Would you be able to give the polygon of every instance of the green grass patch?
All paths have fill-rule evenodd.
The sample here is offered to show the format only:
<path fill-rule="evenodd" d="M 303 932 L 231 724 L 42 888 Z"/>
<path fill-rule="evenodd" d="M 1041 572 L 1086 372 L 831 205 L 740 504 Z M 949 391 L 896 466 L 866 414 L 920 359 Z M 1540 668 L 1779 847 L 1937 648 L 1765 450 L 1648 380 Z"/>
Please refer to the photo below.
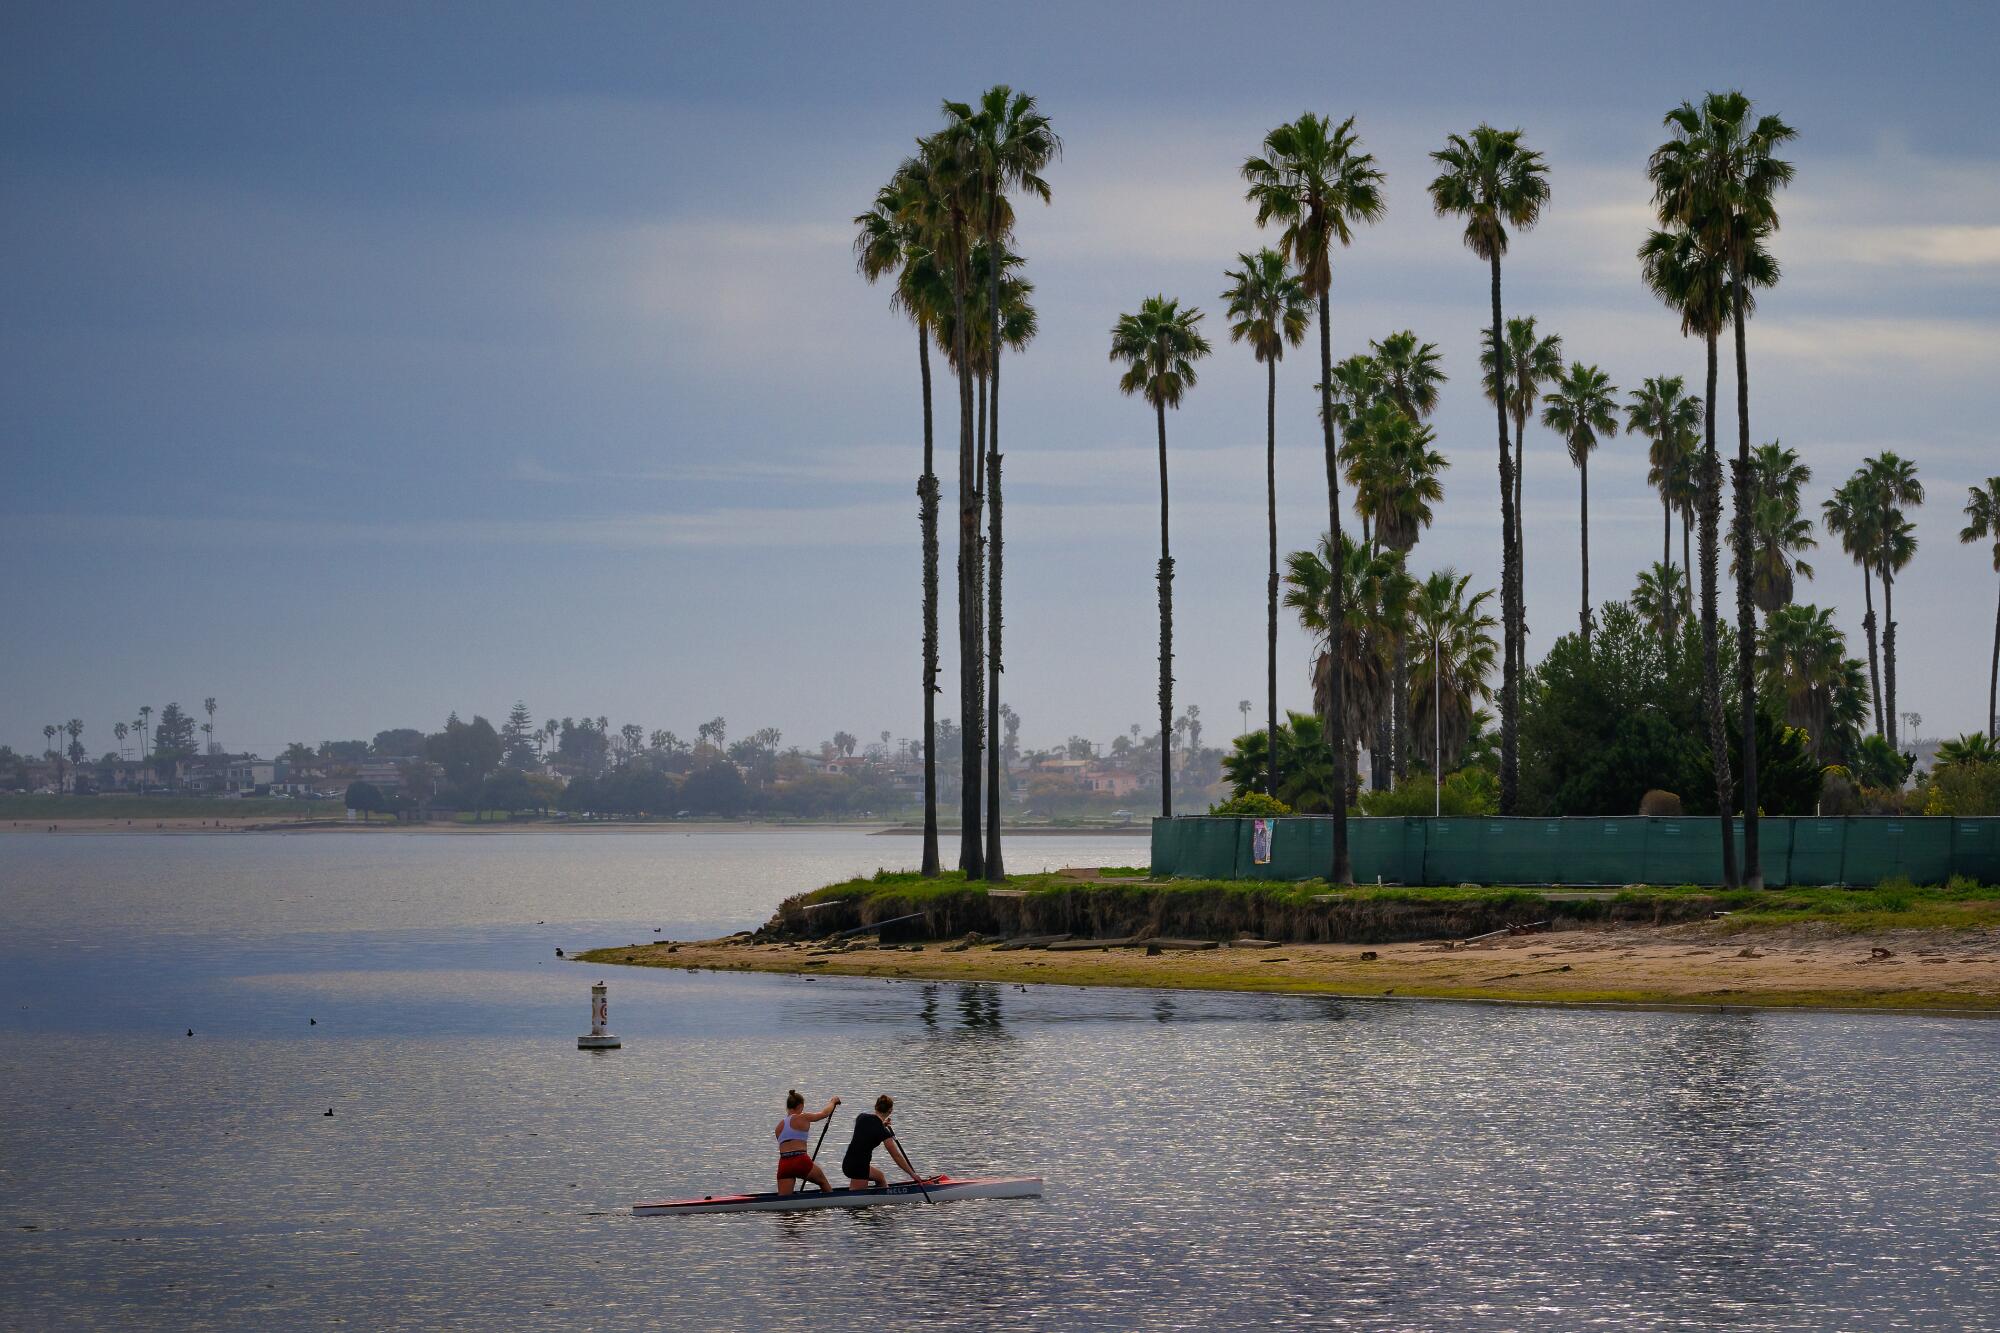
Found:
<path fill-rule="evenodd" d="M 1150 876 L 1150 866 L 1116 866 L 1098 868 L 1097 872 L 1100 878 L 1137 878 L 1142 879 Z"/>
<path fill-rule="evenodd" d="M 1732 930 L 1779 927 L 1810 922 L 1824 923 L 1854 934 L 1900 929 L 1974 929 L 2000 927 L 2000 887 L 1982 885 L 1959 875 L 1943 885 L 1917 886 L 1900 877 L 1865 888 L 1799 887 L 1727 895 L 1725 904 L 1731 912 L 1725 927 Z"/>

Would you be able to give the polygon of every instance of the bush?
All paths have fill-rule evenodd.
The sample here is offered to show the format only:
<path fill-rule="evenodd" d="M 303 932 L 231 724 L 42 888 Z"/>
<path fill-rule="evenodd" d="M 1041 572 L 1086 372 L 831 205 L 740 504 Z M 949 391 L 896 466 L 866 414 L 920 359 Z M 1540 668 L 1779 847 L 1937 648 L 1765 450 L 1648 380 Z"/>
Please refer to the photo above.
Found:
<path fill-rule="evenodd" d="M 1962 760 L 1937 768 L 1914 794 L 1922 796 L 1922 814 L 1966 816 L 2000 815 L 2000 762 Z"/>
<path fill-rule="evenodd" d="M 1239 816 L 1270 817 L 1294 814 L 1292 807 L 1264 793 L 1250 791 L 1239 794 L 1224 802 L 1212 806 L 1208 812 L 1212 816 Z"/>
<path fill-rule="evenodd" d="M 1371 816 L 1427 816 L 1436 811 L 1447 817 L 1474 817 L 1496 814 L 1498 807 L 1497 778 L 1487 769 L 1475 767 L 1460 770 L 1446 778 L 1439 792 L 1428 775 L 1414 774 L 1389 791 L 1363 792 L 1359 801 L 1361 813 Z"/>
<path fill-rule="evenodd" d="M 1675 793 L 1655 788 L 1647 791 L 1641 798 L 1638 812 L 1641 816 L 1660 817 L 1680 817 L 1684 812 L 1680 797 Z"/>

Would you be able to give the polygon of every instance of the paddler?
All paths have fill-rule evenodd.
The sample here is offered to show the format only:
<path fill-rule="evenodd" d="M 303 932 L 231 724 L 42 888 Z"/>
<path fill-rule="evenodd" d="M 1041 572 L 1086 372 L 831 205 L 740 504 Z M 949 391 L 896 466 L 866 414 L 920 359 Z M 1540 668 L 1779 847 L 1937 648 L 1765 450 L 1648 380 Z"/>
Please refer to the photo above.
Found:
<path fill-rule="evenodd" d="M 888 1184 L 883 1169 L 872 1165 L 872 1155 L 876 1148 L 885 1144 L 892 1159 L 913 1182 L 918 1178 L 897 1142 L 890 1122 L 894 1103 L 888 1094 L 877 1097 L 873 1113 L 864 1112 L 856 1117 L 853 1137 L 843 1157 L 843 1169 L 851 1189 L 881 1188 Z"/>
<path fill-rule="evenodd" d="M 810 1124 L 829 1118 L 840 1104 L 840 1098 L 834 1097 L 818 1112 L 806 1113 L 803 1095 L 794 1089 L 787 1093 L 785 1117 L 778 1124 L 776 1132 L 779 1154 L 777 1169 L 777 1193 L 792 1194 L 795 1182 L 810 1181 L 823 1191 L 831 1189 L 823 1170 L 817 1166 L 807 1148 Z"/>

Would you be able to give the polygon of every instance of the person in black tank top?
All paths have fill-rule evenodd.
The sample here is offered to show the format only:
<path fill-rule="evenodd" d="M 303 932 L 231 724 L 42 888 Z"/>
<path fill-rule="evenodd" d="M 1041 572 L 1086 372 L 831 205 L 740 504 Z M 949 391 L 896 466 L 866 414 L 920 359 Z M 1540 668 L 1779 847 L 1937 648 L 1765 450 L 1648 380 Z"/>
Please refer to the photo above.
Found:
<path fill-rule="evenodd" d="M 844 1155 L 842 1168 L 851 1190 L 887 1186 L 886 1176 L 882 1169 L 872 1165 L 872 1155 L 876 1148 L 886 1144 L 889 1155 L 912 1181 L 917 1178 L 896 1140 L 890 1121 L 893 1099 L 885 1094 L 878 1097 L 873 1113 L 865 1112 L 856 1117 L 853 1137 Z"/>

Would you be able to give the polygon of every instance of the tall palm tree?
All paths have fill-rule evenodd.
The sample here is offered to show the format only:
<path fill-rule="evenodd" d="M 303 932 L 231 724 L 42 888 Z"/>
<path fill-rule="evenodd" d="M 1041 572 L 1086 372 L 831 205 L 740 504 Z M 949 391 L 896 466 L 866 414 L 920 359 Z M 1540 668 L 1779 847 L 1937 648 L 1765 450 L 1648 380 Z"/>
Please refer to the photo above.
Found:
<path fill-rule="evenodd" d="M 53 724 L 45 724 L 43 731 L 47 748 L 45 753 L 55 760 L 57 771 L 56 792 L 61 793 L 64 788 L 64 771 L 61 751 L 55 741 L 59 728 Z"/>
<path fill-rule="evenodd" d="M 1061 151 L 1061 141 L 1031 95 L 997 84 L 983 93 L 976 106 L 946 102 L 946 116 L 967 128 L 974 156 L 981 234 L 988 251 L 999 255 L 1014 220 L 1008 194 L 1016 191 L 1049 202 L 1051 189 L 1040 174 Z M 1001 730 L 999 676 L 1003 668 L 1001 648 L 1002 535 L 999 433 L 1000 348 L 1004 342 L 1001 265 L 994 264 L 988 278 L 988 405 L 986 469 L 989 506 L 989 589 L 987 661 L 987 806 L 986 877 L 993 882 L 1004 882 L 999 814 Z"/>
<path fill-rule="evenodd" d="M 113 733 L 119 744 L 119 757 L 122 762 L 125 757 L 125 743 L 130 733 L 128 725 L 122 721 L 113 725 Z"/>
<path fill-rule="evenodd" d="M 1812 469 L 1801 461 L 1797 452 L 1774 441 L 1753 449 L 1749 474 L 1751 495 L 1749 509 L 1752 595 L 1754 604 L 1769 617 L 1781 607 L 1792 603 L 1797 576 L 1813 577 L 1814 569 L 1800 554 L 1817 546 L 1810 521 L 1803 514 L 1802 489 L 1811 479 Z"/>
<path fill-rule="evenodd" d="M 957 572 L 960 706 L 961 788 L 959 868 L 970 878 L 984 878 L 982 775 L 985 640 L 984 625 L 984 539 L 979 526 L 984 510 L 981 459 L 976 443 L 976 425 L 986 414 L 975 411 L 975 363 L 969 341 L 973 314 L 973 258 L 985 207 L 979 147 L 965 119 L 949 117 L 945 128 L 919 142 L 918 160 L 925 185 L 908 207 L 947 279 L 952 323 L 949 359 L 956 372 L 959 411 Z"/>
<path fill-rule="evenodd" d="M 1491 632 L 1499 623 L 1482 608 L 1493 590 L 1484 590 L 1467 597 L 1471 577 L 1446 568 L 1430 574 L 1414 591 L 1411 610 L 1411 635 L 1416 649 L 1407 690 L 1417 749 L 1434 775 L 1453 768 L 1471 735 L 1475 708 L 1492 697 L 1488 682 L 1497 649 Z"/>
<path fill-rule="evenodd" d="M 1259 227 L 1275 221 L 1283 225 L 1279 246 L 1318 304 L 1321 416 L 1329 508 L 1329 532 L 1337 547 L 1341 531 L 1338 446 L 1332 400 L 1333 369 L 1330 326 L 1330 291 L 1333 244 L 1351 245 L 1354 224 L 1379 220 L 1385 208 L 1381 187 L 1384 177 L 1371 154 L 1361 150 L 1351 116 L 1337 126 L 1310 111 L 1266 134 L 1262 155 L 1248 158 L 1242 166 L 1247 200 L 1256 206 Z M 1337 801 L 1334 808 L 1331 882 L 1344 885 L 1352 880 L 1345 801 Z M 1332 671 L 1331 702 L 1323 714 L 1332 750 L 1338 755 L 1346 750 L 1341 670 Z M 1336 580 L 1333 591 L 1337 619 L 1342 592 Z M 1343 649 L 1338 634 L 1332 647 L 1336 657 Z"/>
<path fill-rule="evenodd" d="M 1737 563 L 1738 677 L 1742 764 L 1745 882 L 1750 889 L 1763 887 L 1759 850 L 1757 754 L 1755 739 L 1755 621 L 1752 582 L 1750 495 L 1750 441 L 1746 325 L 1753 303 L 1746 298 L 1750 286 L 1775 284 L 1777 266 L 1763 253 L 1761 282 L 1757 271 L 1764 242 L 1780 226 L 1775 194 L 1793 179 L 1793 167 L 1775 154 L 1796 132 L 1775 115 L 1752 119 L 1753 104 L 1742 92 L 1708 93 L 1699 106 L 1687 101 L 1667 113 L 1664 122 L 1673 136 L 1653 154 L 1648 166 L 1661 216 L 1702 235 L 1704 248 L 1724 259 L 1731 288 L 1740 296 L 1727 304 L 1735 351 L 1738 445 L 1733 474 L 1734 512 L 1732 543 Z"/>
<path fill-rule="evenodd" d="M 936 700 L 939 671 L 938 590 L 939 541 L 938 536 L 939 488 L 934 468 L 934 422 L 929 347 L 940 316 L 950 307 L 950 289 L 922 225 L 932 212 L 922 162 L 913 158 L 902 163 L 888 184 L 880 188 L 870 208 L 854 218 L 856 267 L 870 284 L 894 274 L 891 305 L 909 318 L 916 329 L 923 433 L 923 465 L 918 481 L 922 558 L 922 675 L 924 743 L 924 824 L 921 874 L 934 879 L 941 871 L 938 843 L 936 748 Z M 557 730 L 553 719 L 545 730 L 552 742 Z"/>
<path fill-rule="evenodd" d="M 1812 738 L 1815 762 L 1832 763 L 1832 716 L 1836 694 L 1844 679 L 1848 660 L 1844 638 L 1832 621 L 1830 611 L 1806 604 L 1786 604 L 1769 615 L 1758 661 L 1766 691 L 1784 698 L 1788 724 L 1804 728 Z"/>
<path fill-rule="evenodd" d="M 1111 330 L 1110 360 L 1126 365 L 1118 386 L 1125 395 L 1141 395 L 1156 411 L 1160 489 L 1161 552 L 1157 576 L 1161 620 L 1159 693 L 1163 816 L 1172 816 L 1172 589 L 1173 567 L 1170 544 L 1166 411 L 1179 406 L 1186 392 L 1196 385 L 1195 362 L 1209 354 L 1210 346 L 1198 328 L 1203 313 L 1162 295 L 1146 298 L 1136 314 L 1122 314 Z"/>
<path fill-rule="evenodd" d="M 69 751 L 72 762 L 71 767 L 74 774 L 81 761 L 82 752 L 78 739 L 84 728 L 84 723 L 79 719 L 72 718 L 65 723 L 61 729 L 70 739 Z"/>
<path fill-rule="evenodd" d="M 1872 595 L 1877 513 L 1867 494 L 1866 467 L 1858 470 L 1822 504 L 1822 519 L 1829 532 L 1840 539 L 1842 548 L 1855 562 L 1863 574 L 1865 615 L 1863 622 L 1868 651 L 1868 662 L 1875 732 L 1878 736 L 1884 733 L 1884 723 L 1878 652 L 1878 629 Z"/>
<path fill-rule="evenodd" d="M 1535 225 L 1549 196 L 1547 167 L 1540 153 L 1525 146 L 1520 130 L 1502 131 L 1482 123 L 1469 136 L 1449 135 L 1445 148 L 1431 154 L 1442 170 L 1429 187 L 1436 213 L 1465 217 L 1464 242 L 1490 266 L 1491 316 L 1489 344 L 1497 353 L 1504 346 L 1500 264 L 1509 243 L 1509 228 L 1522 232 Z M 1521 656 L 1518 647 L 1523 628 L 1519 507 L 1507 434 L 1507 393 L 1495 393 L 1503 535 L 1502 601 L 1504 630 L 1510 650 L 1503 665 L 1500 812 L 1508 816 L 1516 811 L 1519 776 L 1519 719 Z M 1511 368 L 1501 363 L 1495 366 L 1503 384 Z"/>
<path fill-rule="evenodd" d="M 1580 506 L 1581 590 L 1580 629 L 1585 648 L 1589 646 L 1593 621 L 1589 591 L 1588 458 L 1597 445 L 1599 436 L 1612 437 L 1618 433 L 1617 388 L 1597 366 L 1572 363 L 1564 376 L 1551 390 L 1542 416 L 1543 424 L 1560 435 L 1580 476 Z"/>
<path fill-rule="evenodd" d="M 214 730 L 213 718 L 217 710 L 217 699 L 211 696 L 204 699 L 204 708 L 208 716 L 209 721 L 205 728 L 205 733 L 208 738 L 207 749 L 212 753 L 214 748 L 213 735 Z"/>
<path fill-rule="evenodd" d="M 140 757 L 142 761 L 147 757 L 151 735 L 150 718 L 154 710 L 151 706 L 141 706 L 138 711 L 140 716 L 141 750 Z"/>
<path fill-rule="evenodd" d="M 1538 336 L 1536 318 L 1532 317 L 1508 319 L 1498 362 L 1505 372 L 1507 410 L 1514 423 L 1514 543 L 1517 581 L 1525 588 L 1525 426 L 1533 417 L 1543 386 L 1559 379 L 1564 369 L 1561 335 Z M 1490 401 L 1499 393 L 1494 346 L 1490 330 L 1481 335 L 1482 385 Z M 1508 649 L 1514 654 L 1517 672 L 1525 679 L 1526 624 L 1524 592 L 1517 627 Z"/>
<path fill-rule="evenodd" d="M 1896 697 L 1896 623 L 1893 612 L 1893 587 L 1895 575 L 1901 572 L 1913 557 L 1917 543 L 1913 525 L 1903 508 L 1922 504 L 1925 495 L 1913 462 L 1888 451 L 1865 460 L 1857 477 L 1871 512 L 1872 560 L 1884 591 L 1882 649 L 1884 734 L 1892 749 L 1898 747 Z"/>
<path fill-rule="evenodd" d="M 1990 540 L 1992 544 L 1992 563 L 1995 571 L 2000 573 L 2000 475 L 1987 478 L 1984 486 L 1974 485 L 1968 489 L 1968 499 L 1963 511 L 1968 521 L 1959 535 L 1962 543 Z M 1988 734 L 1991 739 L 2000 740 L 2000 605 L 1996 605 L 1995 639 L 1992 663 L 1989 671 Z"/>
<path fill-rule="evenodd" d="M 1309 299 L 1300 276 L 1290 271 L 1282 254 L 1266 247 L 1253 254 L 1239 253 L 1240 268 L 1225 272 L 1232 283 L 1224 293 L 1232 341 L 1247 342 L 1257 360 L 1267 366 L 1267 438 L 1266 461 L 1268 558 L 1267 575 L 1267 724 L 1269 755 L 1267 794 L 1276 797 L 1280 778 L 1277 693 L 1277 655 L 1279 586 L 1275 472 L 1275 423 L 1277 392 L 1277 367 L 1287 345 L 1296 346 L 1302 341 L 1310 322 Z"/>
<path fill-rule="evenodd" d="M 1645 378 L 1640 388 L 1629 393 L 1626 411 L 1626 429 L 1650 440 L 1648 481 L 1661 495 L 1663 514 L 1663 548 L 1660 568 L 1670 567 L 1672 522 L 1677 503 L 1685 503 L 1700 431 L 1702 400 L 1686 394 L 1683 376 L 1657 376 Z M 1665 643 L 1672 644 L 1676 637 L 1677 600 L 1671 598 L 1664 600 L 1661 629 Z M 1692 580 L 1692 570 L 1685 570 L 1686 580 Z"/>

